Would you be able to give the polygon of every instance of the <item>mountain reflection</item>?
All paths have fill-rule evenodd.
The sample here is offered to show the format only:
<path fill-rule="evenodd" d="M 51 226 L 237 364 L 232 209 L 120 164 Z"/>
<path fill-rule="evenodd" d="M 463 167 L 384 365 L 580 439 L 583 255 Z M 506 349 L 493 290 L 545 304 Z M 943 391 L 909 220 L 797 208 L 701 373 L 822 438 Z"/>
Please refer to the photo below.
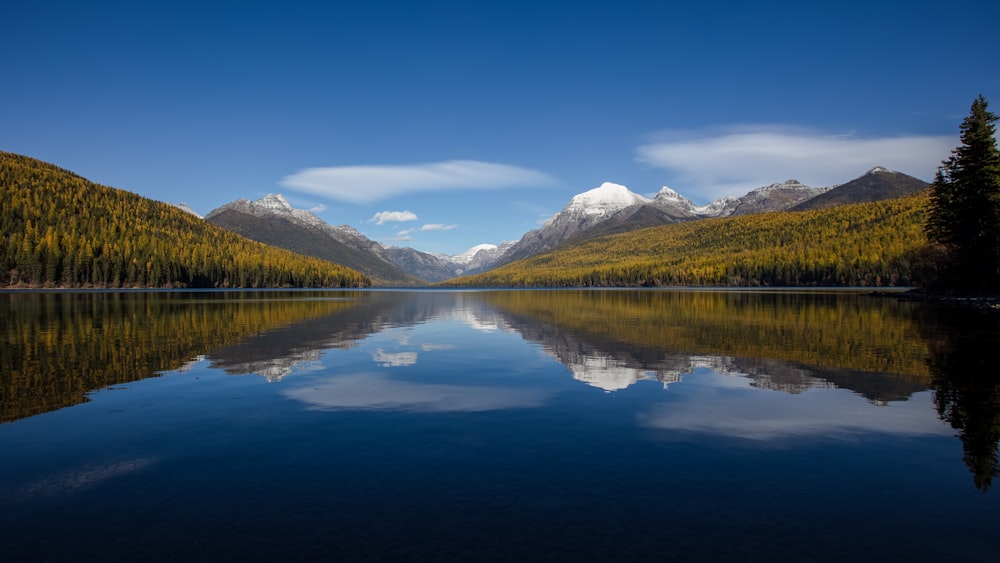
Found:
<path fill-rule="evenodd" d="M 913 335 L 912 304 L 854 294 L 723 292 L 625 291 L 582 291 L 489 292 L 483 298 L 504 314 L 507 324 L 530 340 L 543 344 L 545 350 L 565 365 L 577 379 L 609 391 L 620 390 L 640 380 L 657 380 L 668 386 L 701 367 L 723 374 L 747 376 L 755 387 L 798 394 L 811 388 L 848 388 L 878 404 L 907 399 L 913 393 L 928 389 L 927 351 L 925 343 Z"/>
<path fill-rule="evenodd" d="M 338 292 L 334 298 L 323 292 L 126 292 L 0 293 L 0 317 L 5 319 L 3 344 L 0 348 L 0 422 L 6 422 L 85 402 L 90 391 L 159 375 L 165 371 L 178 370 L 211 351 L 239 349 L 242 343 L 265 347 L 262 353 L 268 354 L 265 334 L 279 337 L 280 329 L 355 307 L 365 294 L 357 292 Z M 298 347 L 300 353 L 312 353 L 317 347 Z"/>
<path fill-rule="evenodd" d="M 0 422 L 7 422 L 83 402 L 91 391 L 183 369 L 197 358 L 228 374 L 258 374 L 273 382 L 304 372 L 337 373 L 307 388 L 291 387 L 280 392 L 317 409 L 362 408 L 437 411 L 476 411 L 541 405 L 550 392 L 467 381 L 435 382 L 390 378 L 386 369 L 405 371 L 420 367 L 423 354 L 445 354 L 462 363 L 463 349 L 447 339 L 409 342 L 413 327 L 437 323 L 457 325 L 478 334 L 516 334 L 562 364 L 574 379 L 611 394 L 643 381 L 654 381 L 666 388 L 693 374 L 718 374 L 742 389 L 752 388 L 804 395 L 815 389 L 846 389 L 877 405 L 892 405 L 931 389 L 938 416 L 956 430 L 964 445 L 964 458 L 979 488 L 986 489 L 1000 473 L 996 450 L 1000 434 L 1000 330 L 996 318 L 851 293 L 666 291 L 344 291 L 0 293 L 0 313 L 6 320 L 0 356 Z M 740 419 L 736 405 L 730 418 L 710 425 L 715 433 L 778 436 L 790 429 L 852 427 L 837 418 L 834 404 L 811 406 L 812 422 L 804 423 L 809 414 Z M 342 371 L 323 358 L 391 330 L 396 341 L 370 348 L 367 365 Z M 648 412 L 642 423 L 652 428 L 697 428 L 705 425 L 680 406 L 668 412 Z M 892 432 L 933 432 L 904 416 L 890 425 L 855 423 Z"/>
<path fill-rule="evenodd" d="M 877 403 L 901 400 L 929 386 L 926 343 L 913 337 L 911 304 L 847 295 L 626 291 L 340 292 L 180 292 L 10 293 L 0 301 L 7 323 L 0 370 L 0 420 L 8 421 L 82 402 L 90 391 L 179 369 L 196 357 L 208 357 L 211 366 L 231 374 L 258 374 L 276 382 L 296 370 L 311 370 L 324 350 L 349 349 L 368 336 L 392 328 L 449 319 L 481 332 L 514 331 L 564 364 L 575 379 L 607 391 L 617 391 L 643 380 L 656 380 L 667 386 L 702 366 L 719 373 L 749 377 L 755 387 L 793 393 L 828 387 L 848 388 Z M 411 366 L 417 362 L 416 351 L 378 350 L 372 356 L 374 366 Z M 423 344 L 448 350 L 449 344 Z"/>

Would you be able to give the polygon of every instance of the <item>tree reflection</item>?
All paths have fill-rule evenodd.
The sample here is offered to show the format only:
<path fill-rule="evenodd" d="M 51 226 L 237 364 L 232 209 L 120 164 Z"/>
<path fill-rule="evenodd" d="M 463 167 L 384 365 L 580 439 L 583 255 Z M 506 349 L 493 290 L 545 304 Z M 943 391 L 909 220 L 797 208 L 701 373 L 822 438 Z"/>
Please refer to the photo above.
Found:
<path fill-rule="evenodd" d="M 998 443 L 1000 439 L 1000 316 L 983 314 L 978 311 L 927 306 L 922 313 L 921 331 L 928 340 L 930 355 L 927 362 L 935 391 L 935 403 L 939 416 L 957 430 L 963 445 L 963 460 L 973 475 L 976 488 L 985 491 L 990 487 L 994 478 L 1000 476 L 1000 461 L 998 457 Z"/>
<path fill-rule="evenodd" d="M 0 424 L 85 402 L 89 392 L 109 386 L 136 381 L 180 368 L 195 358 L 221 348 L 234 346 L 250 337 L 357 307 L 363 300 L 357 292 L 338 292 L 345 299 L 329 300 L 323 292 L 299 292 L 296 299 L 288 299 L 288 292 L 232 292 L 108 292 L 12 293 L 0 296 L 0 318 L 7 320 L 0 328 Z"/>

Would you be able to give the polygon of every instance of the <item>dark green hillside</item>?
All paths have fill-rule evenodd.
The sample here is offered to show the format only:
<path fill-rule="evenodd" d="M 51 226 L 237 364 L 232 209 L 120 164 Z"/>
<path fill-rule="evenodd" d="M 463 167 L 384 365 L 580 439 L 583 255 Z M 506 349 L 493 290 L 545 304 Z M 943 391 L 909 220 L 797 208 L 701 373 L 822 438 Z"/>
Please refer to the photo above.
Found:
<path fill-rule="evenodd" d="M 270 247 L 209 224 L 166 203 L 157 202 L 126 191 L 98 185 L 68 171 L 29 157 L 0 151 L 0 286 L 41 287 L 356 287 L 370 284 L 364 275 L 343 266 Z"/>
<path fill-rule="evenodd" d="M 564 245 L 551 252 L 515 262 L 483 274 L 450 280 L 442 285 L 463 286 L 550 287 L 729 286 L 911 286 L 914 255 L 926 240 L 922 230 L 926 195 L 917 196 L 803 212 L 777 212 L 716 219 L 706 219 L 639 230 Z"/>
<path fill-rule="evenodd" d="M 369 253 L 350 247 L 326 234 L 322 230 L 302 225 L 286 219 L 275 217 L 264 218 L 244 213 L 231 209 L 225 209 L 220 212 L 210 214 L 205 221 L 254 240 L 301 254 L 326 260 L 352 268 L 370 277 L 375 285 L 406 285 L 411 286 L 426 285 L 424 281 L 409 275 L 400 269 L 385 261 L 381 260 Z"/>

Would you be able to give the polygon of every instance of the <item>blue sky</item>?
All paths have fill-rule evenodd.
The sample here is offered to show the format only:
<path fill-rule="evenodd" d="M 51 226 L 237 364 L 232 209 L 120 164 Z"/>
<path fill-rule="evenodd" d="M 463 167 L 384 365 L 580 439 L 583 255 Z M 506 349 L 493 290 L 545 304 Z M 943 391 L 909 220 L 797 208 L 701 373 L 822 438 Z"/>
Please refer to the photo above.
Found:
<path fill-rule="evenodd" d="M 312 209 L 330 224 L 350 224 L 370 238 L 434 252 L 459 253 L 476 244 L 515 240 L 563 207 L 572 196 L 611 180 L 647 196 L 667 185 L 699 204 L 792 177 L 815 187 L 844 182 L 879 164 L 928 180 L 958 141 L 958 125 L 979 93 L 1000 112 L 999 34 L 1000 4 L 994 1 L 662 2 L 438 2 L 19 2 L 4 6 L 0 48 L 0 149 L 46 160 L 96 181 L 162 201 L 187 203 L 201 215 L 229 201 L 280 192 L 297 208 Z"/>

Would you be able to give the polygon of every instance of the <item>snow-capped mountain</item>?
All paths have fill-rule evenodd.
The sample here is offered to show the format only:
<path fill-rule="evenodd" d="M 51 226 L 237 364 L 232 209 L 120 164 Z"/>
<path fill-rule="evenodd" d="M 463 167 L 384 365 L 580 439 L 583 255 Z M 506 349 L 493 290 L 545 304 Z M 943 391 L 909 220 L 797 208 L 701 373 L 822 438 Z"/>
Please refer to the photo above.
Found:
<path fill-rule="evenodd" d="M 877 167 L 860 178 L 839 186 L 817 188 L 805 185 L 794 179 L 757 188 L 740 197 L 727 196 L 700 207 L 671 188 L 664 185 L 652 200 L 632 192 L 625 186 L 609 183 L 574 196 L 566 206 L 539 229 L 527 233 L 495 262 L 497 266 L 547 251 L 571 239 L 588 238 L 678 222 L 713 217 L 721 217 L 806 208 L 814 201 L 828 206 L 897 197 L 918 191 L 927 185 L 920 180 Z"/>
<path fill-rule="evenodd" d="M 647 204 L 652 200 L 631 191 L 625 186 L 609 182 L 605 182 L 598 187 L 574 196 L 561 212 L 552 218 L 550 222 L 560 218 L 571 218 L 588 220 L 593 219 L 598 220 L 609 216 L 633 205 Z"/>
<path fill-rule="evenodd" d="M 541 228 L 527 233 L 518 241 L 507 249 L 497 261 L 497 265 L 520 259 L 550 250 L 556 246 L 599 224 L 603 223 L 629 209 L 637 210 L 651 203 L 652 200 L 631 191 L 625 186 L 605 181 L 601 186 L 574 196 L 564 208 L 545 222 Z"/>
<path fill-rule="evenodd" d="M 261 199 L 254 201 L 242 198 L 227 204 L 210 212 L 206 217 L 206 220 L 227 209 L 238 211 L 242 213 L 259 217 L 274 215 L 291 218 L 303 224 L 319 227 L 329 226 L 317 216 L 308 211 L 293 208 L 281 194 L 268 194 Z"/>
<path fill-rule="evenodd" d="M 461 275 L 466 275 L 490 268 L 516 241 L 504 241 L 500 245 L 492 244 L 483 244 L 477 245 L 465 252 L 457 255 L 441 255 L 441 257 L 456 265 L 461 265 Z"/>
<path fill-rule="evenodd" d="M 659 207 L 668 208 L 675 208 L 687 211 L 692 213 L 697 209 L 693 202 L 683 196 L 674 190 L 664 185 L 653 199 L 653 203 Z"/>
<path fill-rule="evenodd" d="M 497 249 L 499 245 L 491 244 L 481 244 L 475 246 L 463 253 L 449 257 L 451 261 L 458 263 L 467 264 L 471 262 L 480 251 L 484 251 L 487 253 L 494 253 Z"/>

